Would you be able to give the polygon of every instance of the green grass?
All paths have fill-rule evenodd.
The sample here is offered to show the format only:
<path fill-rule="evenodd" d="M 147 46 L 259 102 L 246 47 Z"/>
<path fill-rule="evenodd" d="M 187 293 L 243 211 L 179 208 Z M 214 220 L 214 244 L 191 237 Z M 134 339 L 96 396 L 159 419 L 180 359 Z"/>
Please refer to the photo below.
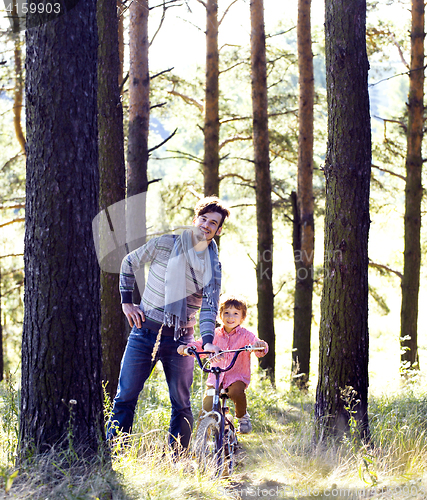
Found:
<path fill-rule="evenodd" d="M 275 390 L 255 373 L 248 393 L 249 411 L 252 417 L 253 433 L 239 438 L 241 449 L 236 471 L 231 478 L 214 479 L 212 471 L 202 471 L 191 456 L 175 461 L 168 447 L 169 399 L 163 373 L 160 369 L 155 371 L 140 400 L 137 410 L 134 435 L 122 445 L 118 446 L 110 464 L 97 460 L 69 466 L 66 454 L 54 450 L 15 470 L 14 465 L 18 426 L 17 393 L 10 385 L 1 382 L 0 469 L 0 498 L 87 500 L 91 499 L 132 500 L 204 499 L 208 500 L 250 498 L 371 498 L 420 499 L 426 497 L 427 431 L 427 394 L 422 391 L 423 384 L 416 378 L 390 395 L 371 396 L 369 405 L 372 446 L 366 448 L 350 436 L 331 446 L 316 445 L 313 440 L 314 393 L 303 394 L 289 390 L 289 383 Z M 195 411 L 199 407 L 204 383 L 199 379 L 194 383 L 192 399 Z"/>

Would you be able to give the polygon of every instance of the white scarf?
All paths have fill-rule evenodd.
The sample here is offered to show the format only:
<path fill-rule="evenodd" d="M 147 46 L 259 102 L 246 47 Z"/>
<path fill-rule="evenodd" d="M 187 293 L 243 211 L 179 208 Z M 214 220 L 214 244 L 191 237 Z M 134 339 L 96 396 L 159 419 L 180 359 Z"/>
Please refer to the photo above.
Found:
<path fill-rule="evenodd" d="M 188 322 L 187 313 L 187 297 L 197 291 L 194 281 L 194 277 L 189 283 L 186 278 L 187 261 L 192 269 L 200 275 L 202 275 L 202 282 L 200 288 L 204 288 L 207 295 L 209 305 L 213 307 L 215 300 L 215 296 L 219 297 L 220 277 L 216 271 L 218 268 L 218 262 L 216 244 L 214 239 L 203 252 L 196 252 L 194 248 L 193 237 L 193 229 L 187 229 L 179 236 L 175 237 L 174 246 L 167 266 L 165 278 L 165 305 L 164 324 L 170 327 L 175 324 L 175 338 L 178 338 L 180 329 L 184 327 Z M 189 290 L 186 286 L 191 285 Z"/>

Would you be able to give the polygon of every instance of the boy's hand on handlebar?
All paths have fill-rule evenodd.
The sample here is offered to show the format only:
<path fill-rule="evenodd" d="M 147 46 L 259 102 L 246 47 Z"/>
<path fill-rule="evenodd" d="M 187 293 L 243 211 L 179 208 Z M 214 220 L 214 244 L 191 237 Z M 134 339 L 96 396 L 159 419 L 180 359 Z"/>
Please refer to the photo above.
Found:
<path fill-rule="evenodd" d="M 258 341 L 253 344 L 252 343 L 252 347 L 259 348 L 264 348 L 264 350 L 263 351 L 259 351 L 262 355 L 263 357 L 266 353 L 266 350 L 267 346 L 266 342 L 262 341 Z"/>

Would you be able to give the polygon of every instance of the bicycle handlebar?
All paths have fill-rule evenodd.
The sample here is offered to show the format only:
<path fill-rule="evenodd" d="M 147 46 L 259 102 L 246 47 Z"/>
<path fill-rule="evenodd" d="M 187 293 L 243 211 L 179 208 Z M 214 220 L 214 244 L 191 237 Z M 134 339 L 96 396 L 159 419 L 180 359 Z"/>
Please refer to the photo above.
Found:
<path fill-rule="evenodd" d="M 238 356 L 241 352 L 254 351 L 263 351 L 266 347 L 255 347 L 251 345 L 248 345 L 241 348 L 232 350 L 227 350 L 221 351 L 217 354 L 212 351 L 204 351 L 200 352 L 196 351 L 195 347 L 189 347 L 185 348 L 184 353 L 194 355 L 200 367 L 204 372 L 209 373 L 219 373 L 229 371 L 234 365 L 236 361 Z M 213 367 L 207 368 L 203 365 L 200 355 L 216 354 L 214 357 L 227 353 L 235 353 L 230 363 L 227 367 L 223 368 L 217 366 Z"/>

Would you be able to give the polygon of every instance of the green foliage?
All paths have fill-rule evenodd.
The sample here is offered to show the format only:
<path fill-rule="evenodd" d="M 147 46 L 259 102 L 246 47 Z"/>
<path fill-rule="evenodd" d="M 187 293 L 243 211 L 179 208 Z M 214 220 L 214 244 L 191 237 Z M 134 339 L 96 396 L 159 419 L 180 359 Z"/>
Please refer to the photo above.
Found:
<path fill-rule="evenodd" d="M 0 464 L 2 468 L 6 470 L 7 468 L 12 467 L 16 458 L 16 449 L 18 444 L 19 434 L 19 417 L 20 393 L 15 386 L 15 378 L 9 374 L 4 381 L 0 382 L 0 417 L 1 421 L 0 430 Z"/>

